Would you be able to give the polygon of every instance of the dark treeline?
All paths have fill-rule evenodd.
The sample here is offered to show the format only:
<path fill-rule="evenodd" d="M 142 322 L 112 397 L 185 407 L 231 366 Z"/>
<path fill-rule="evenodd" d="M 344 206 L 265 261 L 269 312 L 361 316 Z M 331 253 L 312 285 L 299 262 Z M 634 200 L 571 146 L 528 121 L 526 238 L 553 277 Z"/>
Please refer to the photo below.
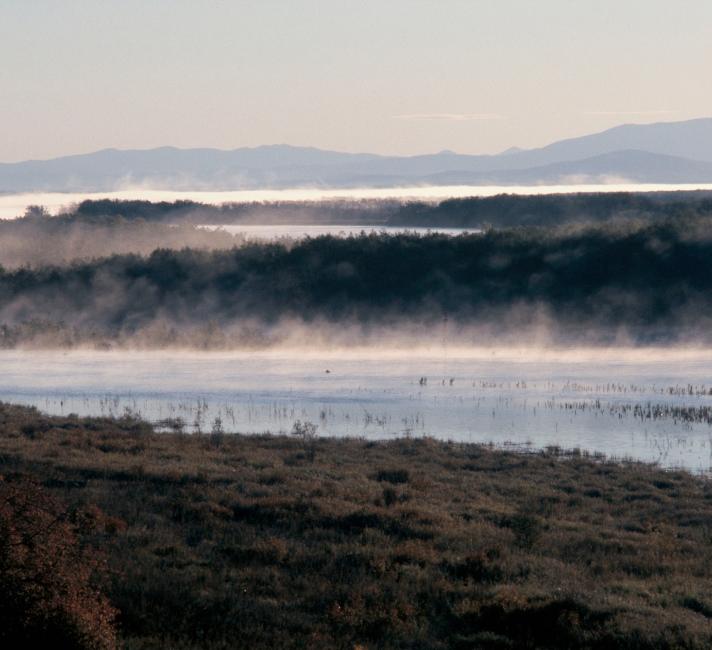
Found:
<path fill-rule="evenodd" d="M 706 271 L 712 255 L 711 219 L 685 219 L 648 224 L 617 222 L 601 226 L 569 227 L 557 229 L 521 228 L 458 236 L 372 235 L 344 238 L 321 236 L 290 246 L 279 244 L 250 244 L 224 251 L 158 250 L 149 255 L 116 256 L 60 267 L 11 270 L 0 272 L 0 315 L 6 344 L 16 343 L 17 329 L 39 321 L 104 333 L 135 333 L 160 321 L 172 327 L 205 326 L 225 327 L 248 320 L 271 325 L 290 318 L 313 323 L 354 323 L 366 326 L 441 322 L 445 316 L 458 326 L 486 325 L 497 332 L 546 325 L 567 336 L 582 337 L 625 330 L 638 339 L 704 336 L 712 319 L 712 276 Z"/>
<path fill-rule="evenodd" d="M 341 200 L 302 202 L 293 201 L 238 203 L 211 205 L 187 201 L 153 203 L 148 201 L 87 200 L 69 209 L 68 214 L 84 220 L 117 217 L 155 221 L 225 224 L 232 223 L 296 223 L 379 224 L 396 226 L 477 228 L 528 225 L 552 226 L 570 222 L 595 222 L 625 218 L 663 219 L 712 214 L 712 194 L 702 191 L 691 192 L 554 194 L 535 196 L 505 194 L 489 197 L 475 197 L 446 200 L 439 202 L 382 200 Z"/>
<path fill-rule="evenodd" d="M 209 224 L 289 224 L 310 223 L 333 224 L 386 224 L 400 209 L 402 203 L 392 200 L 350 200 L 249 202 L 239 203 L 209 204 L 190 201 L 154 202 L 139 200 L 126 201 L 107 199 L 95 200 L 86 200 L 65 210 L 65 216 L 85 221 L 100 221 L 106 218 L 136 219 L 174 223 Z"/>
<path fill-rule="evenodd" d="M 663 219 L 712 214 L 712 196 L 706 192 L 638 193 L 604 193 L 556 194 L 523 196 L 510 194 L 504 194 L 492 197 L 476 197 L 446 200 L 436 204 L 417 202 L 403 204 L 388 220 L 389 225 L 457 227 L 461 228 L 476 227 L 555 226 L 570 223 L 601 222 L 616 219 Z"/>

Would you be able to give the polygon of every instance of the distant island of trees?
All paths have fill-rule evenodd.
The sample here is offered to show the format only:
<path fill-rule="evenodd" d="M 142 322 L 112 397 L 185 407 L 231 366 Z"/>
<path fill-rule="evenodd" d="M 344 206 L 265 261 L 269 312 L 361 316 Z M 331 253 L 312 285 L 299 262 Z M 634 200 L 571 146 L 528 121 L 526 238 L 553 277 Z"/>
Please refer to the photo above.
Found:
<path fill-rule="evenodd" d="M 212 205 L 189 201 L 164 202 L 104 200 L 85 200 L 65 215 L 86 221 L 120 217 L 124 219 L 202 224 L 255 223 L 300 223 L 359 224 L 413 227 L 449 227 L 464 228 L 509 227 L 526 225 L 555 226 L 570 222 L 595 222 L 624 218 L 660 219 L 712 214 L 712 192 L 705 191 L 636 193 L 626 192 L 528 195 L 502 194 L 496 196 L 449 199 L 440 202 L 387 200 L 333 200 L 306 202 L 296 201 L 233 203 Z"/>

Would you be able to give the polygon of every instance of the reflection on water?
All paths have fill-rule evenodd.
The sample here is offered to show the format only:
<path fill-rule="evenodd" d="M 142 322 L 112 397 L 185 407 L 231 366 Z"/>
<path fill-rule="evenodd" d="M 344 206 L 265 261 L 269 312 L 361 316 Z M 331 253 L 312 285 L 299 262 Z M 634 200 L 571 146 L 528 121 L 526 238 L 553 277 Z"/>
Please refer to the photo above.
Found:
<path fill-rule="evenodd" d="M 0 400 L 31 404 L 53 414 L 122 415 L 128 410 L 155 422 L 167 420 L 189 432 L 208 432 L 218 416 L 226 430 L 236 432 L 289 432 L 296 420 L 314 422 L 322 435 L 379 438 L 418 436 L 539 448 L 554 445 L 705 471 L 712 467 L 712 368 L 709 355 L 599 355 L 566 354 L 558 356 L 483 354 L 389 352 L 374 350 L 369 354 L 291 354 L 278 352 L 206 354 L 160 353 L 37 352 L 1 351 Z"/>

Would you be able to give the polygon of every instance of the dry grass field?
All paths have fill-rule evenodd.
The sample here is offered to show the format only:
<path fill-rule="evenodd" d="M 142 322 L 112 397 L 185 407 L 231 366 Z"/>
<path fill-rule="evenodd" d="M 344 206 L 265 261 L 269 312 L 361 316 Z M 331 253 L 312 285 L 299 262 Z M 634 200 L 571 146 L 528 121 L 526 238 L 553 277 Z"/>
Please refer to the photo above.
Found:
<path fill-rule="evenodd" d="M 91 579 L 115 609 L 119 646 L 132 649 L 187 648 L 708 648 L 712 646 L 712 483 L 699 477 L 638 464 L 621 464 L 553 450 L 536 454 L 506 452 L 482 446 L 404 439 L 386 442 L 291 437 L 163 434 L 138 421 L 45 416 L 32 409 L 0 405 L 0 485 L 4 490 L 30 483 L 57 506 L 66 529 L 85 554 L 100 557 Z M 83 641 L 85 648 L 112 644 L 105 631 Z"/>

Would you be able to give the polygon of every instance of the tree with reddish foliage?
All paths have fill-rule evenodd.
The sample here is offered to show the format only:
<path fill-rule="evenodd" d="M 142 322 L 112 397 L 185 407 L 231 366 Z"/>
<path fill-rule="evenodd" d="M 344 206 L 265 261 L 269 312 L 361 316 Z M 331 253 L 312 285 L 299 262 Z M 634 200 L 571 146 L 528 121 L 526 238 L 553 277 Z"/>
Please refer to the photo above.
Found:
<path fill-rule="evenodd" d="M 107 600 L 92 584 L 92 577 L 101 566 L 94 553 L 80 545 L 77 539 L 77 526 L 71 522 L 65 510 L 39 485 L 24 479 L 9 480 L 0 476 L 0 648 L 50 647 L 56 649 L 108 649 L 116 647 L 116 636 L 113 623 L 116 613 Z"/>

